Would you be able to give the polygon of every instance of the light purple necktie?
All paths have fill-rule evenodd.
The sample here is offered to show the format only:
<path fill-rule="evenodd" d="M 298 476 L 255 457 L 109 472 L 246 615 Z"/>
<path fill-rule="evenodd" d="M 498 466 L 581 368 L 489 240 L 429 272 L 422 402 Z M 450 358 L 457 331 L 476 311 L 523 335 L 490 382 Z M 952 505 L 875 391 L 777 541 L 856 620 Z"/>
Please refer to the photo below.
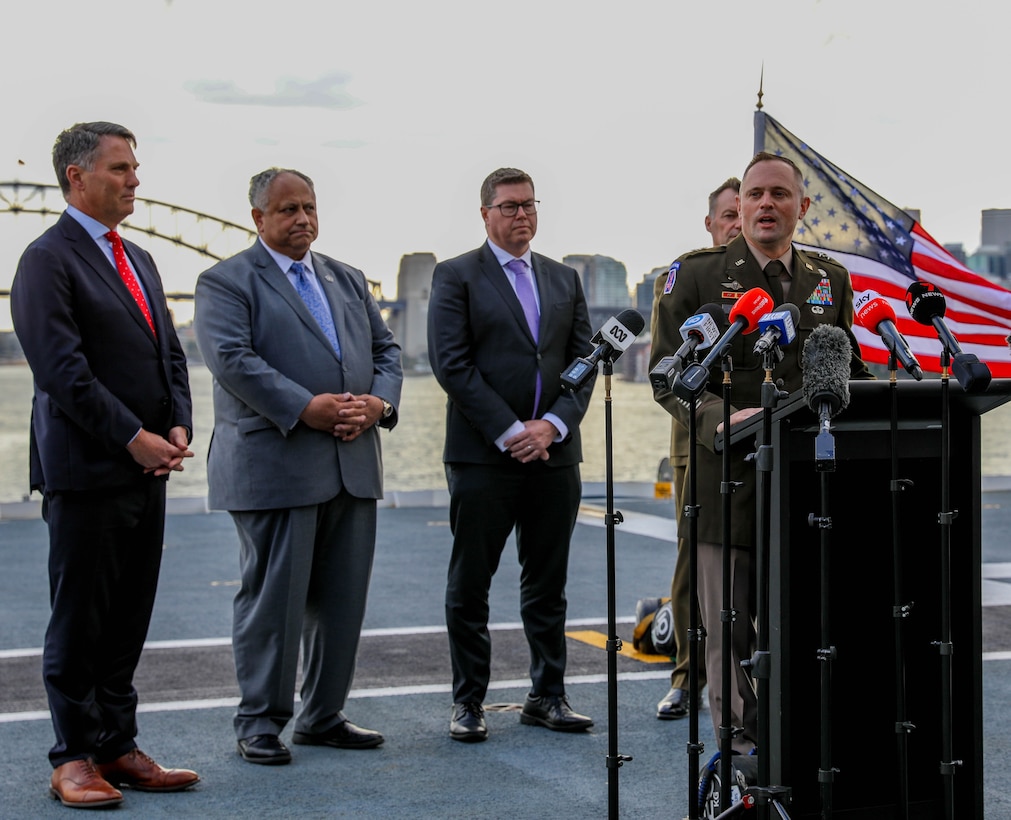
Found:
<path fill-rule="evenodd" d="M 539 340 L 539 313 L 533 287 L 532 276 L 527 263 L 521 259 L 511 259 L 506 266 L 515 276 L 515 291 L 522 307 L 529 328 L 535 342 Z M 538 369 L 535 390 L 535 396 L 533 416 L 536 419 L 542 387 L 541 375 Z"/>

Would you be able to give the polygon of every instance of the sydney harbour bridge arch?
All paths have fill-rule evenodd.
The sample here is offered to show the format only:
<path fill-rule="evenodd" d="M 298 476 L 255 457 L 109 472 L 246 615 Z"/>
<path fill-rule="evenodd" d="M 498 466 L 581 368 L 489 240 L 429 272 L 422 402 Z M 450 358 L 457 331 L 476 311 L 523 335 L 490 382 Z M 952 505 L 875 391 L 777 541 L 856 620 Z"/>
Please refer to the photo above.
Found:
<path fill-rule="evenodd" d="M 142 234 L 214 261 L 226 258 L 248 247 L 257 235 L 250 228 L 183 206 L 137 196 L 134 214 L 120 225 L 121 232 Z M 15 181 L 0 181 L 0 214 L 22 217 L 37 214 L 43 223 L 33 228 L 32 238 L 55 221 L 66 205 L 58 185 Z M 193 299 L 192 288 L 175 289 L 166 281 L 166 295 L 170 302 L 189 301 Z M 13 267 L 8 275 L 0 280 L 0 297 L 9 297 L 9 282 L 13 275 Z M 380 282 L 369 280 L 372 291 L 377 300 L 382 301 Z M 160 267 L 161 263 L 157 248 L 150 248 Z"/>

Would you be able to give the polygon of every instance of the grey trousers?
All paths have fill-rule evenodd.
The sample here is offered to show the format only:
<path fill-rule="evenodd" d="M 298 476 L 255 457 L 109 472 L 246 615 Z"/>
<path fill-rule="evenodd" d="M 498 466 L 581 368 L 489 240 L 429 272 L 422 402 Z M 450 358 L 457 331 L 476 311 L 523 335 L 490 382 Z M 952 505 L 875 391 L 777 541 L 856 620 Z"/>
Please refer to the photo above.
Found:
<path fill-rule="evenodd" d="M 292 717 L 300 642 L 303 650 L 302 704 L 296 723 L 296 732 L 323 733 L 345 720 L 342 710 L 351 687 L 372 566 L 376 528 L 376 501 L 355 498 L 344 492 L 324 504 L 296 508 L 231 513 L 239 535 L 241 584 L 233 605 L 233 649 L 241 698 L 234 724 L 238 739 L 264 734 L 278 734 Z"/>

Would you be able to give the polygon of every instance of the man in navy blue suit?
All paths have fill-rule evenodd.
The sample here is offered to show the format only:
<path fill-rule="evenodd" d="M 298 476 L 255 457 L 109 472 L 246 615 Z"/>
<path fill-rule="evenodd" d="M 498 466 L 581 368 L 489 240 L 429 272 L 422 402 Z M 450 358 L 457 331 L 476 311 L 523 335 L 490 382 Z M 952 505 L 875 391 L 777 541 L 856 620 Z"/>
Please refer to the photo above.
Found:
<path fill-rule="evenodd" d="M 489 684 L 491 647 L 488 629 L 488 599 L 491 580 L 510 532 L 515 530 L 521 574 L 521 615 L 531 655 L 531 690 L 520 715 L 521 722 L 561 731 L 584 731 L 594 722 L 570 709 L 564 686 L 566 582 L 570 540 L 581 495 L 579 425 L 588 406 L 592 386 L 573 393 L 560 390 L 560 374 L 575 358 L 591 354 L 588 310 L 577 271 L 529 250 L 538 225 L 532 178 L 519 169 L 503 168 L 492 173 L 482 184 L 480 210 L 489 240 L 479 248 L 435 266 L 428 316 L 429 358 L 436 377 L 448 395 L 444 459 L 451 499 L 450 514 L 453 542 L 446 594 L 446 613 L 453 672 L 454 704 L 449 736 L 464 743 L 487 739 L 483 702 Z"/>
<path fill-rule="evenodd" d="M 58 135 L 52 157 L 67 208 L 56 224 L 24 250 L 12 285 L 11 308 L 15 330 L 34 376 L 30 456 L 30 487 L 43 493 L 43 512 L 50 534 L 49 575 L 52 614 L 45 638 L 43 671 L 56 738 L 49 755 L 52 765 L 51 794 L 70 807 L 113 806 L 123 800 L 117 785 L 154 792 L 186 789 L 200 780 L 194 771 L 163 768 L 137 748 L 135 672 L 152 613 L 162 551 L 167 477 L 190 457 L 191 403 L 185 358 L 172 323 L 157 269 L 149 253 L 120 237 L 115 229 L 133 210 L 137 181 L 134 134 L 122 126 L 106 122 L 78 123 Z"/>

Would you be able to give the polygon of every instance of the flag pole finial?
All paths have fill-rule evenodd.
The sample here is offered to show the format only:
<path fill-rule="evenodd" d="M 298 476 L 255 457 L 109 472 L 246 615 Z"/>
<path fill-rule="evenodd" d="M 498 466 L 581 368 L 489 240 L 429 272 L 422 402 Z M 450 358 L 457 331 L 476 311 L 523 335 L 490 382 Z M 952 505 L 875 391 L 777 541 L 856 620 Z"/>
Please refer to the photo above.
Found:
<path fill-rule="evenodd" d="M 762 64 L 760 75 L 760 84 L 757 96 L 758 98 L 756 108 L 759 112 L 763 107 L 762 99 L 764 95 L 763 89 L 764 83 L 764 61 Z"/>

